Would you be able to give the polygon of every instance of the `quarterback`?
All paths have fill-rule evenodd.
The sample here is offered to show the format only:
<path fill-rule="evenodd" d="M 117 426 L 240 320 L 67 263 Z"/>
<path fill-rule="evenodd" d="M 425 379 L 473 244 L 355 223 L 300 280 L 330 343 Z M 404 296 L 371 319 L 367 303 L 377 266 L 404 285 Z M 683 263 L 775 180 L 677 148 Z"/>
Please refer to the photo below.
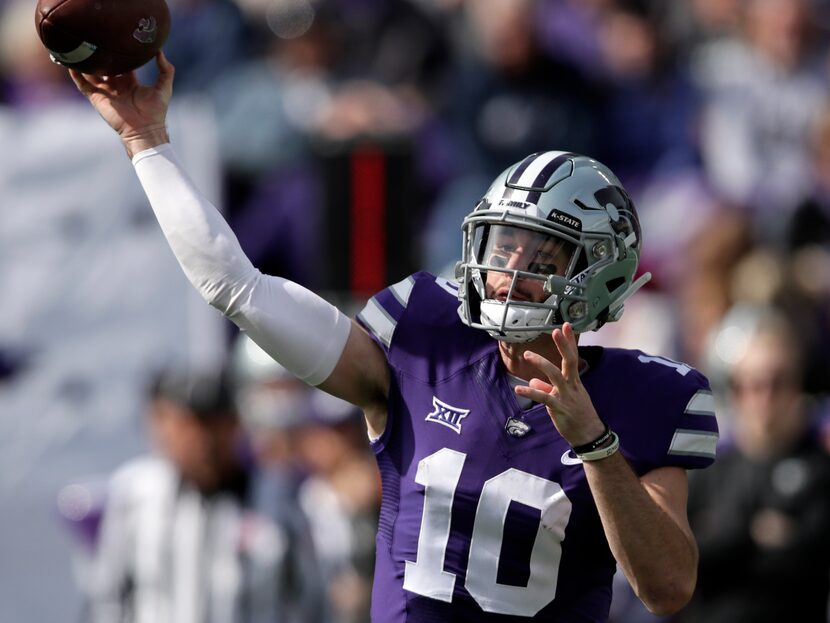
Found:
<path fill-rule="evenodd" d="M 159 54 L 159 77 L 154 85 L 140 86 L 134 74 L 103 78 L 71 72 L 77 86 L 121 138 L 169 244 L 190 281 L 204 297 L 296 376 L 363 409 L 383 482 L 372 611 L 374 622 L 497 621 L 599 622 L 608 619 L 613 572 L 618 564 L 645 605 L 659 615 L 674 613 L 688 601 L 696 584 L 697 548 L 686 518 L 687 469 L 706 467 L 714 460 L 717 431 L 708 381 L 690 366 L 637 351 L 578 346 L 578 335 L 621 317 L 624 301 L 649 278 L 635 278 L 642 240 L 635 207 L 612 171 L 591 158 L 563 152 L 534 153 L 499 175 L 463 223 L 463 254 L 452 282 L 419 272 L 373 296 L 355 321 L 298 284 L 258 272 L 244 255 L 229 227 L 183 172 L 167 136 L 165 121 L 175 69 Z"/>

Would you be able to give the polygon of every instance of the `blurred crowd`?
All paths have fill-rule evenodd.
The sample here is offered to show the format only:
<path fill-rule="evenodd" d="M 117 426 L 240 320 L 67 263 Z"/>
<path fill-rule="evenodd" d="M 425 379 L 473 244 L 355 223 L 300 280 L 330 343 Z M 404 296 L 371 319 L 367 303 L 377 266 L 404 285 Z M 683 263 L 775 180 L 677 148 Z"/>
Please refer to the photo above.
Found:
<path fill-rule="evenodd" d="M 243 334 L 233 345 L 226 367 L 215 374 L 186 372 L 173 368 L 162 370 L 148 380 L 144 424 L 150 447 L 146 454 L 131 458 L 105 479 L 68 484 L 59 495 L 59 506 L 78 543 L 75 576 L 84 600 L 80 620 L 95 623 L 134 621 L 190 623 L 355 623 L 368 621 L 380 487 L 374 460 L 369 450 L 361 413 L 355 407 L 305 385 L 285 370 Z"/>
<path fill-rule="evenodd" d="M 616 171 L 639 208 L 644 236 L 642 268 L 655 276 L 647 289 L 628 302 L 625 318 L 584 341 L 634 347 L 682 360 L 705 371 L 713 383 L 723 441 L 722 459 L 691 487 L 692 524 L 701 542 L 701 588 L 684 621 L 826 620 L 830 574 L 829 427 L 824 399 L 830 390 L 830 4 L 824 0 L 230 0 L 171 0 L 172 30 L 164 51 L 176 67 L 175 95 L 198 97 L 213 107 L 221 161 L 224 210 L 248 255 L 260 269 L 355 301 L 419 268 L 450 276 L 460 253 L 460 222 L 499 171 L 533 151 L 559 149 L 592 155 Z M 237 402 L 257 463 L 289 474 L 301 466 L 291 497 L 311 511 L 304 527 L 321 553 L 319 573 L 346 621 L 365 620 L 377 485 L 354 414 L 310 415 L 299 425 L 316 397 L 273 368 L 261 378 L 269 388 Z M 51 63 L 33 33 L 31 2 L 3 1 L 0 25 L 0 107 L 30 112 L 79 97 L 63 69 Z M 361 274 L 352 262 L 363 247 L 374 249 L 368 274 Z M 615 610 L 618 622 L 648 620 L 622 605 Z M 794 602 L 812 604 L 801 617 L 791 616 Z M 798 590 L 784 614 L 773 607 Z M 246 387 L 260 374 L 248 364 Z M 312 510 L 333 509 L 321 523 Z M 150 66 L 139 71 L 143 81 L 154 77 Z"/>

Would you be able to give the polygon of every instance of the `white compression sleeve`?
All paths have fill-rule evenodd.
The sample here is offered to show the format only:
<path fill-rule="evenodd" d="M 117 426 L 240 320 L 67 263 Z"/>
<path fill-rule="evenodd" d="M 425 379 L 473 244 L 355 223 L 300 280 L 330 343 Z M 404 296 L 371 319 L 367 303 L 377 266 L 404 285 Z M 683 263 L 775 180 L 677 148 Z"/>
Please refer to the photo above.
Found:
<path fill-rule="evenodd" d="M 351 327 L 349 318 L 319 296 L 297 284 L 282 278 L 265 275 L 255 268 L 244 254 L 234 234 L 219 212 L 198 190 L 184 172 L 171 146 L 166 144 L 136 154 L 132 161 L 140 181 L 166 238 L 187 277 L 205 300 L 223 313 L 248 334 L 261 347 L 296 376 L 313 385 L 318 385 L 330 375 L 343 352 Z"/>

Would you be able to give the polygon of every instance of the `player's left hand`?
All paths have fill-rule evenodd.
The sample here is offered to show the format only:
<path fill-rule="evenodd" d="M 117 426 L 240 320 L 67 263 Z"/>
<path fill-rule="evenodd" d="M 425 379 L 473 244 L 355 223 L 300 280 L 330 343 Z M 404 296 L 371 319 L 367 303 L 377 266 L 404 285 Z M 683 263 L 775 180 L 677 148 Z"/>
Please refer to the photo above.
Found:
<path fill-rule="evenodd" d="M 544 404 L 551 419 L 562 437 L 573 446 L 589 443 L 600 436 L 605 429 L 580 378 L 580 359 L 577 344 L 576 336 L 570 323 L 565 323 L 561 329 L 555 329 L 552 333 L 552 338 L 561 356 L 561 369 L 544 357 L 532 351 L 525 351 L 524 358 L 542 373 L 542 378 L 533 378 L 527 386 L 519 386 L 515 388 L 516 393 L 537 402 Z"/>

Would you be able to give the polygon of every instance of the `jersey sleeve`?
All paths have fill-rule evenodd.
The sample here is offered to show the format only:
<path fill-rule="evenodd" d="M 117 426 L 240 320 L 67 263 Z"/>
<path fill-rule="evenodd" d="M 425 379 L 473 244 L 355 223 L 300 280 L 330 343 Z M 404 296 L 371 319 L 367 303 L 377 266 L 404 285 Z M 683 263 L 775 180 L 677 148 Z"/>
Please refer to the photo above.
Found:
<path fill-rule="evenodd" d="M 689 396 L 682 410 L 676 417 L 675 429 L 672 433 L 666 454 L 666 463 L 688 469 L 698 469 L 707 467 L 714 462 L 719 435 L 713 396 L 707 379 L 698 373 L 697 387 L 692 387 L 692 391 L 685 394 Z"/>
<path fill-rule="evenodd" d="M 417 275 L 412 275 L 372 296 L 357 316 L 357 321 L 364 327 L 383 350 L 388 360 L 390 349 L 398 324 L 407 309 L 412 292 L 416 284 Z"/>
<path fill-rule="evenodd" d="M 613 424 L 618 430 L 623 449 L 636 471 L 641 475 L 655 468 L 674 466 L 689 470 L 707 467 L 714 461 L 718 442 L 718 426 L 715 414 L 715 404 L 708 380 L 703 374 L 688 365 L 634 351 L 620 368 L 622 372 L 615 385 L 625 387 L 625 414 Z"/>

